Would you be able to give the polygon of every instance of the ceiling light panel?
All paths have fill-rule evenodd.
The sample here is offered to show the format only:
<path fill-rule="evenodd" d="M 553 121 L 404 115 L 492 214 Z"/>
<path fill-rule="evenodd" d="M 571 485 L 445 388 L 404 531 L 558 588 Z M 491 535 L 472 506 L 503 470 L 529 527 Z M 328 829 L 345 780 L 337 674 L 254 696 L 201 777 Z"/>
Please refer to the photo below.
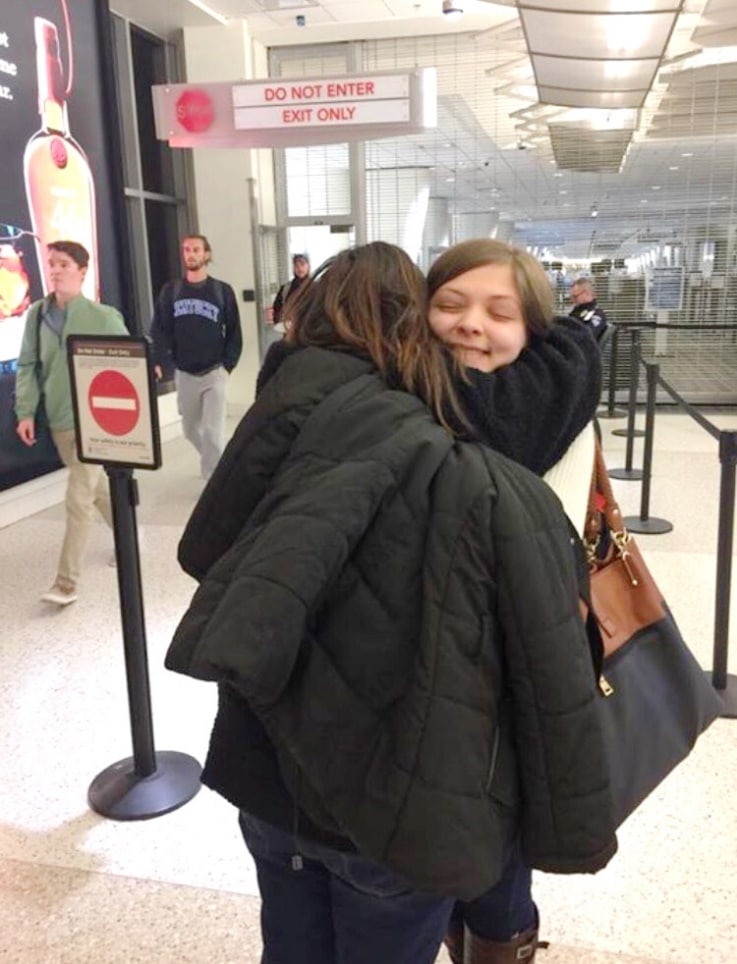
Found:
<path fill-rule="evenodd" d="M 633 131 L 592 131 L 582 130 L 579 125 L 551 124 L 548 127 L 552 147 L 557 166 L 562 170 L 570 170 L 584 172 L 598 172 L 619 173 L 632 136 Z"/>
<path fill-rule="evenodd" d="M 573 88 L 544 87 L 540 86 L 537 90 L 541 103 L 569 107 L 596 108 L 603 109 L 635 109 L 641 106 L 643 99 L 643 91 L 623 92 L 613 92 L 584 90 Z"/>
<path fill-rule="evenodd" d="M 543 9 L 550 11 L 601 14 L 619 14 L 638 13 L 642 12 L 643 0 L 537 0 L 518 0 L 517 4 L 518 8 Z M 648 12 L 677 12 L 681 6 L 680 2 L 672 0 L 647 0 Z"/>
<path fill-rule="evenodd" d="M 531 59 L 538 85 L 564 88 L 572 86 L 570 82 L 572 77 L 586 79 L 586 87 L 592 90 L 618 91 L 637 90 L 648 91 L 659 63 L 659 59 L 637 60 L 620 60 L 604 63 L 587 59 L 571 59 L 539 55 L 533 55 Z"/>
<path fill-rule="evenodd" d="M 520 7 L 520 15 L 530 53 L 542 53 L 561 57 L 580 58 L 583 43 L 589 59 L 605 59 L 623 58 L 628 59 L 661 58 L 676 19 L 676 12 L 598 15 L 569 12 L 551 12 Z"/>

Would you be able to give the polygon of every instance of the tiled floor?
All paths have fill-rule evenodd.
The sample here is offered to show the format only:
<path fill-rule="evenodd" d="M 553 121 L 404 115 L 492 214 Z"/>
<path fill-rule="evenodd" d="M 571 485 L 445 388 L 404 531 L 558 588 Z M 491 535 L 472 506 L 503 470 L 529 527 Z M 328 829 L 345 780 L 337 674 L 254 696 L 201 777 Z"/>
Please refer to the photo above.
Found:
<path fill-rule="evenodd" d="M 112 538 L 102 525 L 95 527 L 79 603 L 57 612 L 37 600 L 51 580 L 63 523 L 60 506 L 1 530 L 2 592 L 0 599 L 0 758 L 3 762 L 0 801 L 0 960 L 9 964 L 186 964 L 255 964 L 259 961 L 258 902 L 253 869 L 239 837 L 232 808 L 205 789 L 182 809 L 152 820 L 119 824 L 96 815 L 87 808 L 87 787 L 98 772 L 132 752 L 114 569 L 108 567 Z M 719 720 L 704 736 L 689 759 L 651 796 L 620 832 L 620 852 L 607 869 L 592 878 L 536 875 L 535 890 L 550 948 L 537 954 L 541 964 L 702 964 L 737 961 L 737 720 Z M 673 521 L 673 533 L 639 539 L 691 647 L 706 668 L 712 664 L 716 535 L 719 471 L 716 441 L 684 415 L 658 414 L 650 514 Z M 146 532 L 142 563 L 156 749 L 181 750 L 202 759 L 213 714 L 212 688 L 163 671 L 163 653 L 194 586 L 174 562 L 178 535 L 199 490 L 194 454 L 178 439 L 165 446 L 165 466 L 159 473 L 140 473 L 141 504 L 138 517 Z M 609 434 L 623 422 L 603 422 L 609 466 L 623 465 L 625 441 Z M 639 514 L 640 485 L 621 481 L 615 485 L 626 514 Z M 737 428 L 737 414 L 712 416 L 722 427 Z M 734 626 L 731 668 L 737 666 Z"/>

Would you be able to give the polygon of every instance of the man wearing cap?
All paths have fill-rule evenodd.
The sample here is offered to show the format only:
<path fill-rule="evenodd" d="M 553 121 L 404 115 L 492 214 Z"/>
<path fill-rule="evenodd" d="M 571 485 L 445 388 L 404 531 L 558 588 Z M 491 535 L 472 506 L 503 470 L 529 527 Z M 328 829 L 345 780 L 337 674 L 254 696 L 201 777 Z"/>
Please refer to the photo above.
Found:
<path fill-rule="evenodd" d="M 280 287 L 273 304 L 272 313 L 274 326 L 280 331 L 285 331 L 287 319 L 282 317 L 283 306 L 309 276 L 310 272 L 310 263 L 307 254 L 297 253 L 292 256 L 293 276 L 291 280 Z"/>

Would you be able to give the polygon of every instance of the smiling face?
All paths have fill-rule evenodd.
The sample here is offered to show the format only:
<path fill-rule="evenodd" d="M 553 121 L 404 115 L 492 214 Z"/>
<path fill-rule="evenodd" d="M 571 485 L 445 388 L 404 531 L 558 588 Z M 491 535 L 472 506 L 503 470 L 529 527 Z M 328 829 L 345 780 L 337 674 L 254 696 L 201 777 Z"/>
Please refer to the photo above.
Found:
<path fill-rule="evenodd" d="M 432 296 L 429 308 L 429 323 L 436 335 L 451 348 L 455 356 L 463 365 L 485 372 L 490 372 L 515 361 L 527 343 L 528 334 L 521 303 L 511 266 L 507 264 L 487 264 L 459 275 L 440 287 Z"/>

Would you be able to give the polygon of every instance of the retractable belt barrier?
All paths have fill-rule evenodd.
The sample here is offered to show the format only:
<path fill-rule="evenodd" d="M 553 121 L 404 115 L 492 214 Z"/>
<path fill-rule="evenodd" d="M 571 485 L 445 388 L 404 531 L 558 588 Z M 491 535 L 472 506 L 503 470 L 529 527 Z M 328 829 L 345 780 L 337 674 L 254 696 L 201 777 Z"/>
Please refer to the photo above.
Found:
<path fill-rule="evenodd" d="M 650 517 L 649 513 L 657 387 L 661 387 L 691 418 L 719 442 L 719 457 L 721 468 L 717 554 L 713 662 L 710 681 L 722 698 L 724 706 L 722 717 L 737 718 L 737 677 L 728 673 L 729 624 L 731 596 L 731 578 L 734 532 L 735 498 L 737 466 L 737 431 L 719 429 L 688 402 L 661 376 L 659 364 L 642 359 L 639 329 L 632 327 L 632 361 L 628 416 L 628 442 L 627 469 L 632 469 L 632 448 L 639 365 L 645 366 L 647 381 L 647 397 L 644 436 L 643 466 L 639 475 L 610 472 L 611 476 L 626 480 L 638 480 L 642 482 L 640 515 L 625 517 L 623 521 L 629 531 L 645 534 L 662 534 L 673 530 L 673 525 L 669 521 Z"/>

